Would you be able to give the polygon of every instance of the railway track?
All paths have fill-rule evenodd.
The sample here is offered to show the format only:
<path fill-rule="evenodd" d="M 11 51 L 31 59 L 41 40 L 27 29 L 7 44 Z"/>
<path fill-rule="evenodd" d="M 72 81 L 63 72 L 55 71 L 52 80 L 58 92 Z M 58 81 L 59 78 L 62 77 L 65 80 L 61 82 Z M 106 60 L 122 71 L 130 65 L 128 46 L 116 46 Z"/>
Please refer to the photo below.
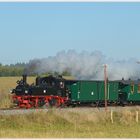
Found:
<path fill-rule="evenodd" d="M 0 108 L 0 115 L 11 115 L 24 114 L 28 114 L 42 111 L 47 112 L 49 112 L 47 111 L 53 109 L 51 108 L 40 108 L 26 109 L 20 108 L 22 109 L 18 108 Z M 69 108 L 54 108 L 58 110 L 68 111 L 77 112 L 82 111 L 84 112 L 88 110 L 89 111 L 96 112 L 101 111 L 105 111 L 105 108 L 103 107 L 73 107 L 75 108 L 71 107 L 67 107 Z M 110 106 L 106 109 L 109 111 L 117 111 L 117 112 L 125 110 L 132 110 L 134 109 L 140 111 L 140 106 L 128 106 L 122 107 L 114 106 Z"/>
<path fill-rule="evenodd" d="M 46 112 L 49 110 L 47 109 L 25 109 L 11 108 L 1 108 L 0 111 L 0 115 L 13 115 L 22 114 L 26 114 L 38 112 L 42 111 L 42 110 Z"/>

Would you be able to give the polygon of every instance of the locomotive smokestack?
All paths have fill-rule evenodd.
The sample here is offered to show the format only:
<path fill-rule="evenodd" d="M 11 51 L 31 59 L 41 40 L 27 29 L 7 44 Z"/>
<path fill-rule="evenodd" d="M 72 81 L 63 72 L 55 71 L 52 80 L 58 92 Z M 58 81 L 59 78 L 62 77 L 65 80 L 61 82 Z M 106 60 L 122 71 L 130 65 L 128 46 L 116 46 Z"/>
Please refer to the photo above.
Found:
<path fill-rule="evenodd" d="M 26 84 L 27 84 L 27 75 L 25 74 L 21 75 L 23 76 L 23 83 Z"/>

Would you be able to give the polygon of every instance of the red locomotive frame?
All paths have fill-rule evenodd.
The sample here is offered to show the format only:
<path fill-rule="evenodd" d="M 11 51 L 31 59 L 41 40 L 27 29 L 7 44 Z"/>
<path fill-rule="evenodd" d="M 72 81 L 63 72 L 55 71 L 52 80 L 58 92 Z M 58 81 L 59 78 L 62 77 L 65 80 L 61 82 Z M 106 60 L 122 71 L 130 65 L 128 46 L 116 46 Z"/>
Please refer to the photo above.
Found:
<path fill-rule="evenodd" d="M 54 95 L 47 96 L 49 95 L 45 96 L 23 96 L 13 95 L 12 97 L 14 102 L 18 103 L 18 107 L 21 108 L 28 108 L 26 109 L 32 108 L 36 108 L 40 107 L 39 102 L 40 101 L 44 101 L 44 104 L 47 108 L 50 104 L 50 101 L 55 100 L 55 104 L 52 105 L 57 107 L 66 105 L 66 104 L 68 100 L 68 99 L 67 97 L 53 96 Z"/>

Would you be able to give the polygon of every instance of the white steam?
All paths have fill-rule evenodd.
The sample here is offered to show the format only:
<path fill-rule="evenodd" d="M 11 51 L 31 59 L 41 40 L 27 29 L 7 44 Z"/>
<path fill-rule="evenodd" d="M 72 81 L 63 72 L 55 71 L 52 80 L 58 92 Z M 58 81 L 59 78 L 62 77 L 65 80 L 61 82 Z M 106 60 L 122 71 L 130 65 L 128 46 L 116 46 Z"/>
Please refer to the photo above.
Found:
<path fill-rule="evenodd" d="M 106 58 L 101 52 L 97 51 L 91 52 L 91 53 L 84 51 L 80 53 L 77 53 L 77 52 L 73 50 L 70 50 L 66 52 L 64 51 L 57 53 L 56 56 L 39 59 L 30 60 L 27 69 L 27 71 L 33 70 L 35 72 L 39 74 L 47 72 L 59 72 L 60 74 L 65 71 L 68 71 L 74 76 L 78 79 L 86 79 L 90 80 L 97 79 L 95 80 L 100 79 L 102 80 L 104 77 L 104 69 L 103 64 L 107 64 L 107 71 L 109 80 L 121 80 L 122 78 L 127 79 L 131 78 L 132 79 L 138 79 L 140 76 L 140 65 L 139 65 L 135 62 L 137 61 L 136 59 L 132 59 L 125 61 L 115 61 L 111 59 L 106 59 Z"/>

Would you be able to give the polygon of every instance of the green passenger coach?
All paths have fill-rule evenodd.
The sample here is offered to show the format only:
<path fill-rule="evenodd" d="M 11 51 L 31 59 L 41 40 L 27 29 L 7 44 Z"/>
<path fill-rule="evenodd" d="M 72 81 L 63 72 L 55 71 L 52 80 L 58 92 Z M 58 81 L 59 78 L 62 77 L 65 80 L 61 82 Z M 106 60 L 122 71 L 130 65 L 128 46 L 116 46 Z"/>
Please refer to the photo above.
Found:
<path fill-rule="evenodd" d="M 135 81 L 129 80 L 127 81 L 122 82 L 123 86 L 124 87 L 120 87 L 121 91 L 122 94 L 123 92 L 124 100 L 128 103 L 140 103 L 140 80 Z"/>
<path fill-rule="evenodd" d="M 70 97 L 72 102 L 79 103 L 79 104 L 86 103 L 100 104 L 104 103 L 105 97 L 104 90 L 105 86 L 104 85 L 104 81 L 89 81 L 83 80 L 80 80 L 76 81 L 67 81 L 67 87 L 70 92 Z M 116 103 L 118 100 L 118 82 L 112 81 L 108 81 L 107 84 L 107 99 L 108 103 Z"/>

